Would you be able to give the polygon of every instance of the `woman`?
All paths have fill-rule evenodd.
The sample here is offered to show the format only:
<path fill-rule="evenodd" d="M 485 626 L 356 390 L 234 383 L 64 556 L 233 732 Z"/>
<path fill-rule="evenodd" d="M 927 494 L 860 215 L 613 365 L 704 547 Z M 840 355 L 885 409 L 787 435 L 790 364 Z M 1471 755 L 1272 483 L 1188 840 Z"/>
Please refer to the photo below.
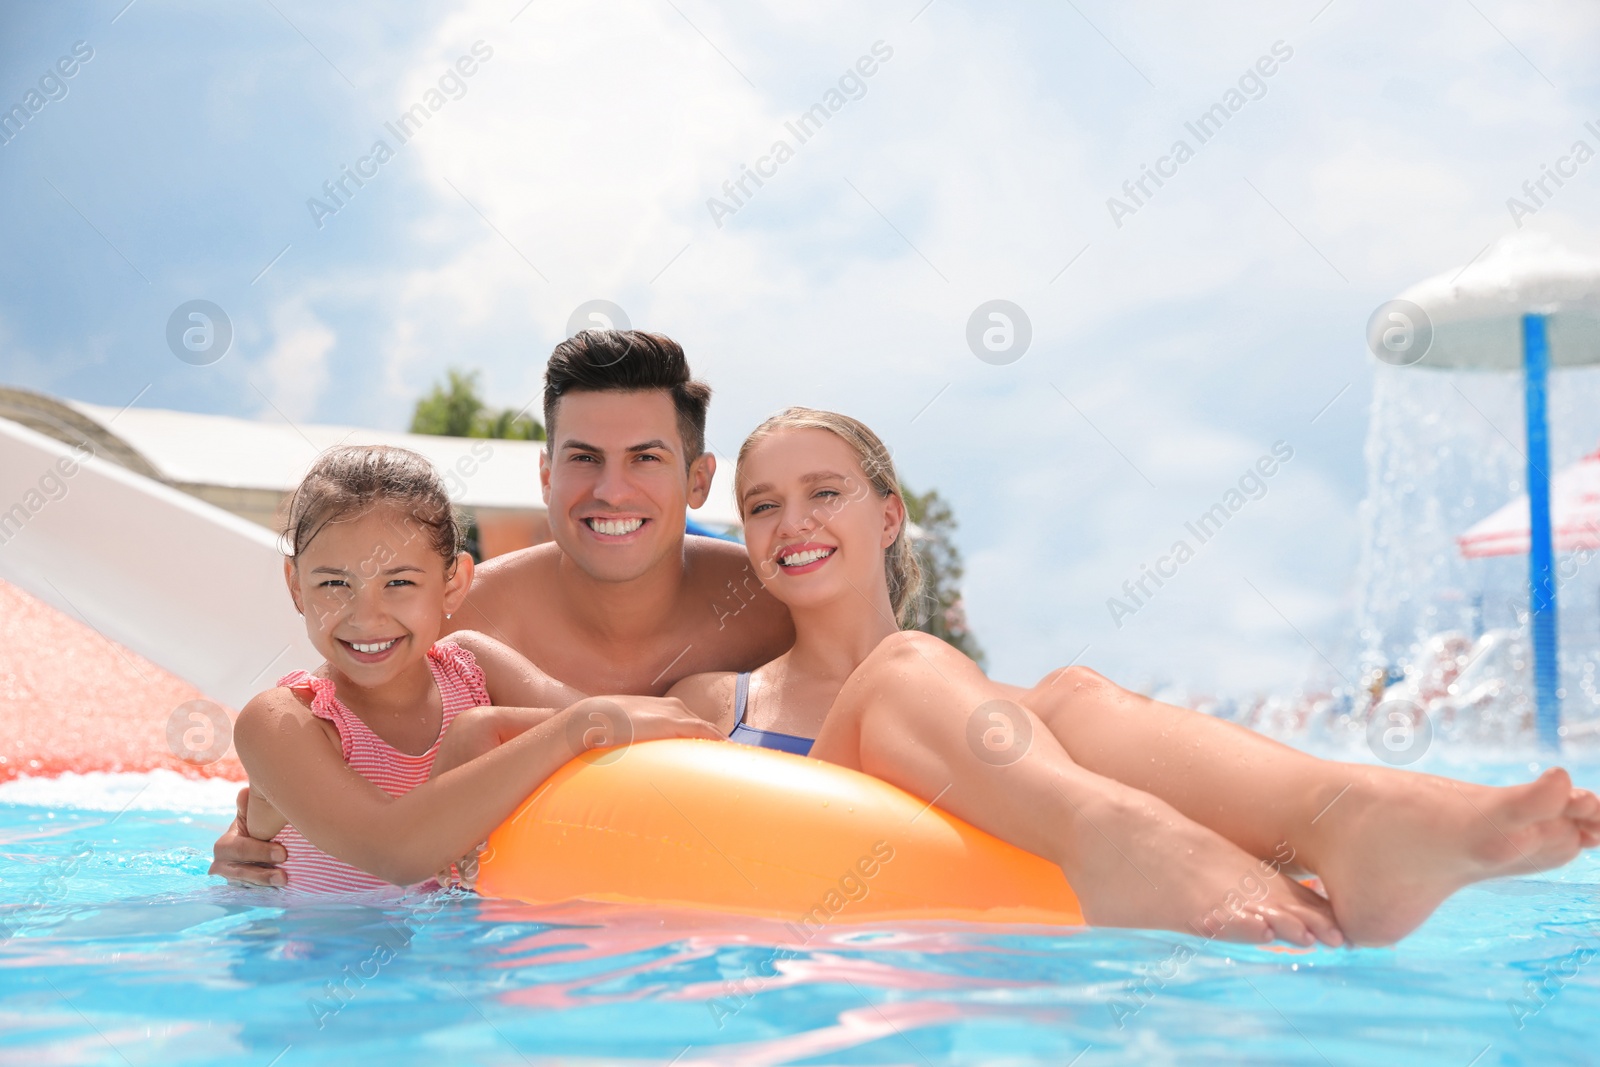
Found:
<path fill-rule="evenodd" d="M 740 741 L 793 750 L 876 775 L 1064 868 L 1092 924 L 1165 928 L 1237 940 L 1388 944 L 1411 932 L 1452 892 L 1476 880 L 1558 867 L 1600 841 L 1600 800 L 1554 768 L 1525 786 L 1493 788 L 1391 769 L 1321 760 L 1226 722 L 1131 694 L 1082 667 L 1059 669 L 1028 690 L 990 681 L 967 657 L 930 635 L 899 630 L 920 584 L 893 465 L 881 440 L 854 418 L 793 407 L 764 422 L 741 447 L 735 477 L 749 555 L 769 591 L 790 608 L 797 633 L 793 649 L 745 677 L 723 673 L 688 677 L 669 693 Z M 1327 899 L 1288 878 L 1271 877 L 1283 866 L 1317 873 Z"/>

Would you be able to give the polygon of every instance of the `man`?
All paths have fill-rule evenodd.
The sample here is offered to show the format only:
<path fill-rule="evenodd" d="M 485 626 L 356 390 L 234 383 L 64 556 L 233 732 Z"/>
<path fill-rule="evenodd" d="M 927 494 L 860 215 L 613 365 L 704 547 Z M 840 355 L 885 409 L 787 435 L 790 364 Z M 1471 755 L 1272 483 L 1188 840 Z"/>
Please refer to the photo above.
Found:
<path fill-rule="evenodd" d="M 540 463 L 540 479 L 554 541 L 493 559 L 478 569 L 468 602 L 452 621 L 458 627 L 496 636 L 558 679 L 588 694 L 662 695 L 681 678 L 701 672 L 750 670 L 784 652 L 794 639 L 787 611 L 765 591 L 739 546 L 712 538 L 685 538 L 686 509 L 704 504 L 717 466 L 703 444 L 710 387 L 693 379 L 681 347 L 664 336 L 637 331 L 585 331 L 555 347 L 547 367 L 543 409 L 549 438 Z M 254 884 L 284 885 L 282 846 L 248 837 L 238 819 L 215 845 L 212 873 Z M 239 795 L 240 816 L 248 803 L 248 790 Z"/>

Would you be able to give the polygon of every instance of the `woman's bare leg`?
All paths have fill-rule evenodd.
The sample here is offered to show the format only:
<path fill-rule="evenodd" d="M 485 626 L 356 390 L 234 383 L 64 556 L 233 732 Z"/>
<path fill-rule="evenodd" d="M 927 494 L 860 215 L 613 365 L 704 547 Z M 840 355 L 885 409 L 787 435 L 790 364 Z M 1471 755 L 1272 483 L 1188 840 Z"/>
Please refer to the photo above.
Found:
<path fill-rule="evenodd" d="M 1079 896 L 1087 920 L 1098 925 L 1158 927 L 1235 940 L 1343 943 L 1326 901 L 1153 796 L 1092 773 L 1075 763 L 1054 736 L 1027 709 L 1011 704 L 1034 736 L 1006 766 L 970 745 L 968 724 L 974 710 L 1005 695 L 969 660 L 945 644 L 923 634 L 903 633 L 887 638 L 852 675 L 838 697 L 812 752 L 813 756 L 873 774 L 939 805 L 981 828 L 1061 865 Z"/>
<path fill-rule="evenodd" d="M 1004 686 L 1009 696 L 1038 714 L 1072 758 L 1086 769 L 1152 794 L 1252 854 L 1262 858 L 1289 852 L 1323 879 L 1341 926 L 1354 942 L 1387 944 L 1415 928 L 1453 891 L 1476 880 L 1558 867 L 1600 841 L 1600 800 L 1586 790 L 1574 790 L 1565 771 L 1554 769 L 1526 785 L 1498 789 L 1389 768 L 1319 759 L 1239 726 L 1129 692 L 1083 667 L 1054 672 L 1029 691 Z"/>

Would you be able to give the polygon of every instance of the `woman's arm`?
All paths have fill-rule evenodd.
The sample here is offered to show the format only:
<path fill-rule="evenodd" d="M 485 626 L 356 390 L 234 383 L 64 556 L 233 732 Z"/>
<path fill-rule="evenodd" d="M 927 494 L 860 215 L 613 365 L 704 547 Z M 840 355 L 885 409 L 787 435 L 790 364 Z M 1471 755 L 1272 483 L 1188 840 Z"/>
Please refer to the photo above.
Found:
<path fill-rule="evenodd" d="M 286 690 L 273 690 L 249 702 L 235 724 L 235 744 L 253 787 L 317 848 L 394 884 L 406 885 L 427 879 L 481 842 L 546 778 L 576 754 L 566 735 L 568 721 L 589 711 L 587 699 L 547 715 L 542 721 L 465 765 L 451 769 L 400 797 L 391 797 L 347 765 L 309 711 Z M 629 715 L 635 742 L 672 737 L 716 738 L 715 730 L 675 700 L 632 698 Z"/>

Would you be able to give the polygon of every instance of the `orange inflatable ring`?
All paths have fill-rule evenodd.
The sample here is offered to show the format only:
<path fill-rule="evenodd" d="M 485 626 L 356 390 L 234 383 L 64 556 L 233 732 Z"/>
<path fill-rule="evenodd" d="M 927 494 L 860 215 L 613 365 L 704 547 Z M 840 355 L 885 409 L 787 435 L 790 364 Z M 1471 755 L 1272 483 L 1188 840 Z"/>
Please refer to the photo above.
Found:
<path fill-rule="evenodd" d="M 785 919 L 811 931 L 820 924 L 911 919 L 1082 924 L 1078 900 L 1057 866 L 988 834 L 874 777 L 813 759 L 721 742 L 682 739 L 590 752 L 564 766 L 492 834 L 480 864 L 477 888 L 484 895 L 544 904 L 577 899 L 697 908 Z"/>

